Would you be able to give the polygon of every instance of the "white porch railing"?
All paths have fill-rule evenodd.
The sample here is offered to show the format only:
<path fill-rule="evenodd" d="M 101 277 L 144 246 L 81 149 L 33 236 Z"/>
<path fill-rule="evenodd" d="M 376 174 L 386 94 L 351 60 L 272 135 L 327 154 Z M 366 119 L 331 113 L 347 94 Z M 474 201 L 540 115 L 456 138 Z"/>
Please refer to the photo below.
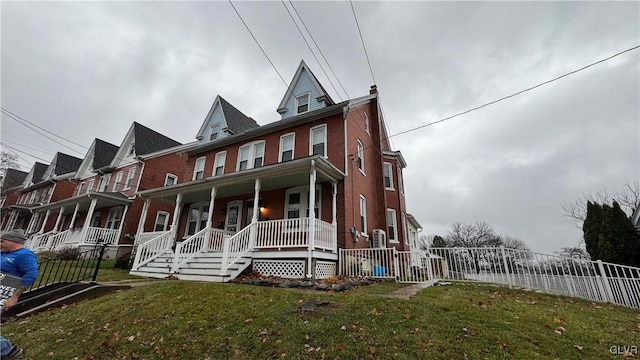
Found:
<path fill-rule="evenodd" d="M 144 243 L 168 232 L 169 231 L 156 231 L 152 232 L 145 232 L 136 236 L 135 241 L 136 245 Z"/>
<path fill-rule="evenodd" d="M 640 309 L 640 268 L 575 258 L 571 258 L 503 248 L 432 248 L 427 251 L 398 252 L 393 248 L 387 249 L 341 249 L 339 253 L 340 274 L 349 276 L 362 275 L 391 278 L 404 282 L 419 282 L 433 279 L 481 281 L 528 288 L 595 301 L 608 302 L 628 307 Z"/>
<path fill-rule="evenodd" d="M 79 236 L 80 230 L 74 231 L 76 230 L 65 230 L 49 237 L 49 241 L 46 247 L 49 250 L 55 251 L 63 247 L 68 243 L 67 238 L 71 240 L 75 240 L 75 235 L 71 233 L 78 233 Z M 73 241 L 68 241 L 71 242 Z"/>
<path fill-rule="evenodd" d="M 171 272 L 174 273 L 183 265 L 200 253 L 208 251 L 215 251 L 222 252 L 224 239 L 225 236 L 230 237 L 234 235 L 233 232 L 217 229 L 211 229 L 205 228 L 182 242 L 177 243 Z"/>
<path fill-rule="evenodd" d="M 152 261 L 163 254 L 171 252 L 171 248 L 174 242 L 174 235 L 172 231 L 167 231 L 137 246 L 135 258 L 132 268 L 133 271 L 137 271 L 142 266 Z"/>
<path fill-rule="evenodd" d="M 309 243 L 309 218 L 298 218 L 296 219 L 286 219 L 263 221 L 257 222 L 257 236 L 255 248 L 278 248 L 307 247 Z M 314 248 L 325 249 L 335 251 L 337 250 L 337 240 L 334 225 L 315 218 L 314 244 Z"/>
<path fill-rule="evenodd" d="M 101 242 L 105 244 L 117 244 L 120 234 L 120 229 L 114 229 L 94 227 L 90 227 L 87 229 L 87 233 L 83 242 L 81 243 L 95 244 Z"/>
<path fill-rule="evenodd" d="M 230 237 L 225 237 L 224 241 L 222 262 L 221 267 L 221 275 L 227 275 L 227 271 L 229 267 L 237 262 L 241 258 L 251 251 L 252 251 L 252 246 L 250 236 L 252 228 L 256 226 L 256 224 L 251 224 Z"/>

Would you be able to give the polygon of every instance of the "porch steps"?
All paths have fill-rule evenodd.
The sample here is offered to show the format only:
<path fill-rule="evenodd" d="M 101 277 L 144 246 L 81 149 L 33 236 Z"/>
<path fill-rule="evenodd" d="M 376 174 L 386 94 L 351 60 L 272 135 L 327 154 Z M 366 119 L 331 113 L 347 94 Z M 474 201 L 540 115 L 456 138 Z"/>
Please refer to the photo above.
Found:
<path fill-rule="evenodd" d="M 136 271 L 129 272 L 133 275 L 156 278 L 165 278 L 170 275 L 174 275 L 181 280 L 219 282 L 227 282 L 238 276 L 245 269 L 251 264 L 251 257 L 242 258 L 239 262 L 229 267 L 226 275 L 221 275 L 222 259 L 222 253 L 218 252 L 207 252 L 199 254 L 178 269 L 175 274 L 171 274 L 171 268 L 173 264 L 173 254 L 165 254 L 141 267 Z"/>

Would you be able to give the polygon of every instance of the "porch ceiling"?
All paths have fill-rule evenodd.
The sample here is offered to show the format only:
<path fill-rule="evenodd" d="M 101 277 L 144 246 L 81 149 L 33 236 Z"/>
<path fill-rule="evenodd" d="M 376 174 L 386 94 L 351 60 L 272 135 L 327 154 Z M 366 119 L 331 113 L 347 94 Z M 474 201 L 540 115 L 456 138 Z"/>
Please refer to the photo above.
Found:
<path fill-rule="evenodd" d="M 231 197 L 239 195 L 254 193 L 255 179 L 259 178 L 261 182 L 260 192 L 292 187 L 309 184 L 311 163 L 315 162 L 317 171 L 316 179 L 317 183 L 336 181 L 344 178 L 344 174 L 323 158 L 315 156 L 313 157 L 258 168 L 195 181 L 165 188 L 146 191 L 139 193 L 143 197 L 166 202 L 175 203 L 178 194 L 182 193 L 184 203 L 190 203 L 210 199 L 211 188 L 216 185 L 216 198 Z"/>

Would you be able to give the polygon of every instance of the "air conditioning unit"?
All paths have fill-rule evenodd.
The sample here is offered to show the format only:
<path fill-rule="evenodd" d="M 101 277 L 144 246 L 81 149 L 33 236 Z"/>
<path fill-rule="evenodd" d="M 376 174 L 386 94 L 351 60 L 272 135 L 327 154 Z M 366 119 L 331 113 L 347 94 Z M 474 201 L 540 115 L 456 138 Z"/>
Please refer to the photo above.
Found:
<path fill-rule="evenodd" d="M 373 229 L 372 236 L 372 247 L 375 248 L 386 248 L 386 234 L 384 230 L 380 229 Z"/>

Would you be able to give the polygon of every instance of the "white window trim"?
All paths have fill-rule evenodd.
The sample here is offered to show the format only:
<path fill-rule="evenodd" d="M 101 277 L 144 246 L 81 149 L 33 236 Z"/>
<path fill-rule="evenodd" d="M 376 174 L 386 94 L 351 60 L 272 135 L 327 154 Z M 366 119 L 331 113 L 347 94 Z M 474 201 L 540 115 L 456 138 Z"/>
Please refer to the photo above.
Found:
<path fill-rule="evenodd" d="M 240 171 L 241 156 L 240 158 L 241 149 L 245 148 L 249 148 L 249 157 L 247 160 L 247 167 L 245 170 L 253 169 L 254 167 L 256 145 L 263 144 L 262 164 L 261 167 L 264 166 L 264 159 L 266 152 L 266 144 L 265 140 L 260 140 L 258 141 L 251 142 L 243 145 L 238 148 L 238 154 L 237 158 L 236 171 Z"/>
<path fill-rule="evenodd" d="M 409 245 L 409 238 L 407 232 L 407 226 L 406 215 L 403 211 L 401 214 L 402 219 L 401 219 L 403 227 L 403 231 L 404 243 L 405 245 Z"/>
<path fill-rule="evenodd" d="M 388 162 L 384 162 L 383 165 L 383 182 L 385 176 L 384 169 L 388 164 L 389 169 L 390 187 L 387 187 L 385 182 L 385 189 L 388 190 L 395 191 L 393 179 L 393 168 L 392 164 Z"/>
<path fill-rule="evenodd" d="M 95 183 L 95 179 L 91 179 L 88 183 L 87 190 L 86 188 L 86 193 L 88 193 L 93 190 L 94 185 Z"/>
<path fill-rule="evenodd" d="M 164 186 L 171 186 L 167 184 L 169 178 L 172 178 L 174 180 L 173 185 L 177 184 L 178 180 L 178 179 L 177 175 L 171 173 L 167 173 L 165 179 Z"/>
<path fill-rule="evenodd" d="M 310 92 L 306 93 L 295 97 L 294 106 L 294 115 L 302 114 L 306 113 L 310 111 L 311 100 L 310 96 Z M 299 103 L 298 99 L 303 97 L 306 96 L 307 98 L 307 110 L 302 112 L 298 112 Z"/>
<path fill-rule="evenodd" d="M 129 169 L 128 173 L 123 190 L 127 190 L 131 188 L 133 184 L 133 180 L 135 179 L 135 172 L 136 169 L 137 168 L 133 167 Z"/>
<path fill-rule="evenodd" d="M 123 176 L 123 171 L 119 171 L 116 176 L 114 184 L 112 191 L 118 191 L 118 189 L 121 184 Z"/>
<path fill-rule="evenodd" d="M 288 214 L 289 194 L 299 192 L 300 194 L 300 212 L 301 216 L 298 218 L 307 218 L 301 215 L 306 215 L 306 211 L 309 207 L 309 200 L 307 194 L 309 192 L 309 185 L 304 186 L 297 186 L 299 187 L 290 188 L 285 191 L 284 210 L 283 219 L 289 219 Z M 316 184 L 316 188 L 315 188 L 318 193 L 318 197 L 315 199 L 318 203 L 318 213 L 317 218 L 321 220 L 322 208 L 322 187 L 320 184 Z"/>
<path fill-rule="evenodd" d="M 280 136 L 279 151 L 278 162 L 282 162 L 283 152 L 283 140 L 285 137 L 292 136 L 293 138 L 292 147 L 291 152 L 292 150 L 292 156 L 291 160 L 295 160 L 295 132 L 289 132 L 291 133 L 284 134 Z"/>
<path fill-rule="evenodd" d="M 404 195 L 404 182 L 403 177 L 402 170 L 399 166 L 397 169 L 398 173 L 398 179 L 400 191 L 401 194 Z"/>
<path fill-rule="evenodd" d="M 360 164 L 358 168 L 363 175 L 366 175 L 364 170 L 365 166 L 364 151 L 364 146 L 362 142 L 358 138 L 357 143 L 357 150 L 356 155 L 357 153 L 357 159 L 360 159 Z"/>
<path fill-rule="evenodd" d="M 130 156 L 136 155 L 135 154 L 135 142 L 132 142 L 129 149 L 128 154 Z"/>
<path fill-rule="evenodd" d="M 115 229 L 119 228 L 120 224 L 123 220 L 123 207 L 121 206 L 115 206 L 117 207 L 112 207 L 109 211 L 105 225 L 105 227 L 112 229 Z M 111 225 L 113 227 L 108 227 Z"/>
<path fill-rule="evenodd" d="M 387 208 L 387 221 L 388 223 L 389 216 L 389 212 L 393 212 L 393 218 L 394 224 L 393 222 L 394 230 L 394 240 L 392 240 L 388 235 L 387 238 L 388 238 L 390 243 L 398 243 L 400 242 L 398 238 L 398 222 L 396 216 L 396 211 L 395 209 Z M 389 224 L 387 224 L 387 232 L 388 230 Z"/>
<path fill-rule="evenodd" d="M 369 120 L 368 116 L 366 112 L 364 112 L 363 115 L 364 124 L 365 128 L 365 132 L 369 135 L 370 135 L 370 127 Z"/>
<path fill-rule="evenodd" d="M 156 218 L 154 224 L 154 231 L 166 231 L 168 226 L 169 221 L 170 213 L 165 211 L 158 211 L 156 215 Z M 156 230 L 156 228 L 158 224 L 158 220 L 160 215 L 165 215 L 165 221 L 163 225 L 163 229 L 161 230 Z"/>
<path fill-rule="evenodd" d="M 84 188 L 86 184 L 83 180 L 79 185 L 78 188 L 76 196 L 83 194 Z"/>
<path fill-rule="evenodd" d="M 225 150 L 226 151 L 222 151 L 215 154 L 214 160 L 214 164 L 212 174 L 212 176 L 216 176 L 216 168 L 219 167 L 219 163 L 218 165 L 219 160 L 219 156 L 224 156 L 224 159 L 222 165 L 222 173 L 220 176 L 224 175 L 226 160 L 227 151 Z"/>
<path fill-rule="evenodd" d="M 359 206 L 360 210 L 360 217 L 358 223 L 359 226 L 361 226 L 361 219 L 363 216 L 364 220 L 363 229 L 360 234 L 363 236 L 368 236 L 367 233 L 368 224 L 367 207 L 367 203 L 366 198 L 364 195 L 360 194 Z M 364 203 L 364 208 L 363 206 Z"/>
<path fill-rule="evenodd" d="M 219 137 L 221 129 L 221 127 L 220 123 L 215 123 L 210 126 L 209 141 L 213 141 L 218 139 L 221 137 Z M 216 134 L 216 138 L 214 139 L 211 138 L 214 133 L 215 133 Z M 214 129 L 218 129 L 215 132 L 214 131 Z"/>
<path fill-rule="evenodd" d="M 201 171 L 202 171 L 202 178 L 204 178 L 204 173 L 206 162 L 206 156 L 201 157 L 197 158 L 194 164 L 194 168 L 192 177 L 192 181 L 197 179 L 197 173 Z M 200 163 L 202 164 L 201 169 L 202 170 L 198 170 L 199 168 L 198 164 Z"/>
<path fill-rule="evenodd" d="M 106 192 L 108 188 L 109 183 L 111 178 L 111 174 L 104 174 L 100 179 L 100 180 L 97 191 L 98 190 L 100 192 Z"/>
<path fill-rule="evenodd" d="M 194 232 L 194 234 L 201 230 L 200 225 L 202 214 L 205 208 L 209 206 L 209 202 L 200 202 L 191 204 L 187 213 L 185 229 L 184 230 L 184 236 L 186 237 L 193 236 L 188 234 L 189 226 L 189 218 L 191 214 L 191 209 L 198 209 L 198 218 L 196 222 L 196 226 Z M 208 212 L 211 210 L 209 209 L 206 211 Z M 208 216 L 211 216 L 210 212 Z M 205 226 L 206 228 L 206 223 Z"/>
<path fill-rule="evenodd" d="M 309 134 L 309 156 L 313 156 L 313 132 L 318 129 L 323 129 L 322 134 L 324 138 L 324 157 L 326 158 L 328 157 L 327 150 L 327 126 L 326 124 L 322 124 L 311 128 Z"/>

